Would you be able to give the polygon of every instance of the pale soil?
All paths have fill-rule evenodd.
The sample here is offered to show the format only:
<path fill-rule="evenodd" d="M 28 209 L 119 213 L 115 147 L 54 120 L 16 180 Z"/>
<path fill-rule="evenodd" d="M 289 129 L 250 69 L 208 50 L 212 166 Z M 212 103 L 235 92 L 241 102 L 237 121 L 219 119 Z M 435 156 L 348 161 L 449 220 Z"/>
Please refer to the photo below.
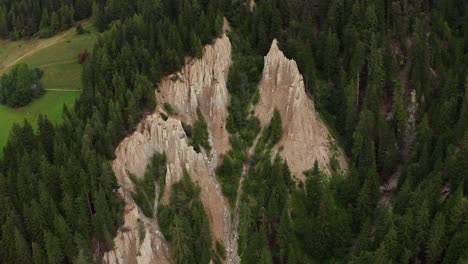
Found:
<path fill-rule="evenodd" d="M 167 157 L 166 185 L 161 202 L 167 206 L 173 183 L 182 179 L 184 168 L 201 188 L 200 197 L 206 210 L 214 241 L 224 242 L 227 258 L 225 263 L 240 263 L 240 258 L 237 254 L 237 241 L 238 209 L 240 200 L 236 201 L 236 205 L 233 224 L 231 224 L 231 211 L 227 200 L 222 194 L 220 185 L 215 175 L 215 169 L 222 156 L 230 149 L 229 136 L 226 127 L 227 108 L 229 103 L 229 96 L 226 86 L 226 82 L 231 61 L 231 44 L 226 35 L 216 40 L 215 45 L 207 46 L 202 59 L 187 59 L 187 63 L 181 71 L 162 80 L 156 93 L 158 101 L 157 109 L 141 121 L 134 133 L 123 140 L 115 151 L 117 157 L 112 163 L 120 187 L 119 191 L 126 200 L 125 224 L 114 240 L 116 248 L 105 256 L 105 263 L 171 263 L 169 246 L 160 231 L 156 219 L 145 218 L 131 198 L 133 185 L 129 177 L 129 173 L 142 178 L 148 162 L 155 152 L 165 153 Z M 254 110 L 264 127 L 269 123 L 275 107 L 279 109 L 283 120 L 283 137 L 275 148 L 288 163 L 293 174 L 299 179 L 303 179 L 303 171 L 312 168 L 315 159 L 323 169 L 329 170 L 330 145 L 331 135 L 315 111 L 313 103 L 305 93 L 304 84 L 295 62 L 287 59 L 279 49 L 275 40 L 269 53 L 265 58 L 265 65 L 260 86 L 260 101 Z M 213 148 L 211 153 L 196 153 L 190 145 L 181 122 L 192 124 L 196 119 L 197 107 L 201 110 L 209 126 L 209 140 Z M 162 106 L 164 102 L 170 103 L 177 113 L 165 122 L 159 114 L 164 111 Z M 338 158 L 343 169 L 347 166 L 344 155 L 338 150 Z M 239 194 L 248 168 L 245 164 L 241 178 Z M 145 235 L 144 239 L 140 239 L 140 234 Z"/>
<path fill-rule="evenodd" d="M 133 185 L 129 177 L 129 173 L 142 177 L 149 159 L 156 152 L 165 153 L 167 157 L 167 164 L 166 185 L 162 199 L 162 203 L 167 205 L 172 190 L 171 186 L 182 178 L 184 170 L 188 172 L 193 180 L 201 187 L 200 197 L 204 205 L 211 229 L 214 242 L 219 241 L 225 244 L 227 255 L 234 257 L 238 254 L 232 250 L 233 246 L 237 241 L 231 239 L 230 211 L 227 199 L 223 197 L 220 186 L 214 174 L 218 159 L 230 149 L 229 135 L 225 127 L 229 97 L 226 86 L 226 81 L 231 60 L 231 45 L 227 36 L 223 35 L 213 45 L 205 47 L 204 54 L 201 59 L 187 59 L 187 63 L 181 71 L 162 80 L 156 92 L 158 103 L 156 111 L 142 120 L 134 133 L 122 141 L 115 151 L 117 157 L 113 162 L 113 168 L 122 192 L 126 197 L 128 212 L 126 216 L 125 229 L 134 230 L 129 235 L 121 231 L 115 239 L 116 249 L 108 254 L 109 263 L 163 263 L 170 262 L 169 245 L 164 239 L 157 224 L 157 219 L 148 219 L 141 214 L 132 200 L 130 194 L 133 189 Z M 191 124 L 197 119 L 197 107 L 201 110 L 209 126 L 210 142 L 213 147 L 212 153 L 196 153 L 190 144 L 183 129 L 181 121 Z M 159 113 L 164 111 L 162 106 L 164 102 L 169 102 L 178 113 L 164 122 Z M 145 239 L 141 244 L 134 233 L 138 230 L 138 223 L 133 218 L 139 219 L 148 227 L 145 231 Z"/>
<path fill-rule="evenodd" d="M 282 138 L 275 148 L 276 151 L 280 152 L 281 157 L 286 160 L 293 174 L 300 180 L 304 180 L 303 172 L 312 168 L 316 159 L 320 167 L 326 171 L 330 169 L 329 165 L 330 159 L 332 153 L 330 144 L 333 140 L 327 128 L 315 110 L 314 105 L 305 92 L 305 88 L 303 78 L 299 71 L 295 61 L 287 59 L 279 49 L 275 39 L 265 60 L 262 79 L 259 86 L 260 92 L 260 100 L 258 104 L 255 108 L 255 113 L 260 120 L 263 127 L 268 125 L 272 117 L 275 107 L 279 110 L 282 118 L 283 132 Z M 337 158 L 342 169 L 347 169 L 347 161 L 342 151 L 338 149 Z"/>

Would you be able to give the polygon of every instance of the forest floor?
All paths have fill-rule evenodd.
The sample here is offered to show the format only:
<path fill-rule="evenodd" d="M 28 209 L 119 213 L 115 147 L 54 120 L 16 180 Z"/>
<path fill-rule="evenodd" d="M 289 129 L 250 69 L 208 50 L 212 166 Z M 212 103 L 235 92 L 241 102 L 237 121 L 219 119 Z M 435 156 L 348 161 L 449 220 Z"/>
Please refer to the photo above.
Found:
<path fill-rule="evenodd" d="M 55 123 L 59 122 L 62 118 L 62 110 L 64 104 L 72 106 L 80 94 L 82 85 L 81 79 L 82 67 L 78 62 L 77 56 L 81 49 L 86 49 L 91 53 L 93 47 L 98 34 L 89 21 L 81 21 L 86 32 L 80 35 L 76 34 L 75 27 L 46 39 L 23 40 L 17 41 L 0 40 L 0 75 L 7 73 L 12 66 L 18 63 L 25 63 L 43 70 L 44 74 L 40 81 L 42 86 L 47 92 L 40 98 L 36 99 L 30 104 L 24 107 L 15 109 L 0 105 L 0 150 L 6 144 L 10 129 L 16 123 L 22 123 L 26 118 L 35 128 L 37 119 L 40 114 L 47 115 L 50 120 Z M 0 151 L 0 158 L 4 152 Z"/>

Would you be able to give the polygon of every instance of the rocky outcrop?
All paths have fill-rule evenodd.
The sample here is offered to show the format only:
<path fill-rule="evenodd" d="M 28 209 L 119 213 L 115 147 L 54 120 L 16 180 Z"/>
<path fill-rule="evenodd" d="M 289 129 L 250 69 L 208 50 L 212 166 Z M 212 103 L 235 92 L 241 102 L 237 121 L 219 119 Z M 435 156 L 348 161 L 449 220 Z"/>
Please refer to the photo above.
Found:
<path fill-rule="evenodd" d="M 120 191 L 126 199 L 126 208 L 125 223 L 114 240 L 116 246 L 114 250 L 107 253 L 104 259 L 107 263 L 170 263 L 169 246 L 159 230 L 156 217 L 151 220 L 142 214 L 131 198 L 133 184 L 129 177 L 130 173 L 138 177 L 143 177 L 148 162 L 155 152 L 166 153 L 167 165 L 166 184 L 161 203 L 167 203 L 171 192 L 171 186 L 182 178 L 185 169 L 201 188 L 200 197 L 206 210 L 214 241 L 224 242 L 228 256 L 238 254 L 230 251 L 232 242 L 231 233 L 230 212 L 227 200 L 223 197 L 221 188 L 214 174 L 218 158 L 230 149 L 228 135 L 225 126 L 229 98 L 226 86 L 226 81 L 231 60 L 231 45 L 227 36 L 223 35 L 212 45 L 205 48 L 202 59 L 187 59 L 187 63 L 181 71 L 163 79 L 157 89 L 158 106 L 154 113 L 145 117 L 139 124 L 135 132 L 123 140 L 116 149 L 116 158 L 113 162 L 113 169 L 121 187 Z M 212 153 L 197 153 L 189 143 L 181 122 L 192 123 L 197 119 L 197 107 L 201 110 L 209 126 L 210 142 L 213 147 Z M 167 101 L 176 110 L 176 115 L 165 120 L 159 114 L 164 111 L 162 106 Z"/>
<path fill-rule="evenodd" d="M 170 264 L 170 253 L 168 245 L 165 241 L 163 236 L 159 230 L 156 222 L 144 216 L 143 214 L 130 198 L 128 200 L 129 193 L 120 189 L 121 194 L 126 195 L 125 218 L 125 223 L 119 230 L 116 238 L 114 238 L 114 250 L 107 252 L 103 258 L 103 263 L 134 264 L 148 264 L 153 263 Z"/>
<path fill-rule="evenodd" d="M 231 44 L 227 36 L 225 35 L 216 41 L 215 45 L 206 47 L 202 59 L 192 59 L 188 60 L 181 72 L 168 77 L 164 79 L 159 86 L 158 101 L 162 103 L 169 102 L 176 111 L 178 116 L 183 122 L 191 124 L 197 119 L 197 108 L 199 107 L 205 118 L 208 123 L 213 140 L 214 149 L 219 156 L 225 154 L 230 148 L 229 135 L 226 129 L 227 107 L 229 103 L 229 95 L 226 86 L 226 82 L 231 61 Z"/>
<path fill-rule="evenodd" d="M 304 179 L 303 172 L 312 168 L 315 159 L 323 170 L 329 171 L 330 161 L 332 154 L 332 149 L 330 144 L 334 141 L 327 128 L 315 110 L 313 101 L 310 100 L 306 93 L 303 78 L 299 71 L 295 61 L 287 59 L 283 53 L 279 48 L 276 40 L 274 40 L 270 50 L 265 58 L 262 79 L 259 86 L 260 94 L 260 99 L 258 104 L 255 108 L 255 113 L 260 120 L 263 127 L 269 124 L 275 107 L 280 111 L 282 119 L 283 131 L 282 138 L 275 148 L 287 162 L 293 174 L 300 179 Z M 338 149 L 336 155 L 340 165 L 343 169 L 347 167 L 346 160 L 342 152 Z"/>

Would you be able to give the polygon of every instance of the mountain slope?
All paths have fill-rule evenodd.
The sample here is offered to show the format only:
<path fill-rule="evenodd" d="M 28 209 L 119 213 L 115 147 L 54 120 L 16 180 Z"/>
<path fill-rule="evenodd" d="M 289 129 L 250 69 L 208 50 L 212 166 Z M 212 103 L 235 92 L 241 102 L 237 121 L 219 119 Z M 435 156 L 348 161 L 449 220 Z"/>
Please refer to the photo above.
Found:
<path fill-rule="evenodd" d="M 312 168 L 314 162 L 316 159 L 320 167 L 327 171 L 330 169 L 330 160 L 333 154 L 332 145 L 334 141 L 327 128 L 315 110 L 314 103 L 310 100 L 305 92 L 305 88 L 303 78 L 298 69 L 296 62 L 287 58 L 279 48 L 276 40 L 274 40 L 270 50 L 265 58 L 264 67 L 261 81 L 259 85 L 260 95 L 260 100 L 258 104 L 255 108 L 255 112 L 264 128 L 269 123 L 273 115 L 273 111 L 276 107 L 281 114 L 283 131 L 282 136 L 275 149 L 281 153 L 282 158 L 286 160 L 293 174 L 300 179 L 304 180 L 303 172 Z M 346 160 L 341 150 L 337 149 L 335 154 L 342 169 L 347 167 Z"/>

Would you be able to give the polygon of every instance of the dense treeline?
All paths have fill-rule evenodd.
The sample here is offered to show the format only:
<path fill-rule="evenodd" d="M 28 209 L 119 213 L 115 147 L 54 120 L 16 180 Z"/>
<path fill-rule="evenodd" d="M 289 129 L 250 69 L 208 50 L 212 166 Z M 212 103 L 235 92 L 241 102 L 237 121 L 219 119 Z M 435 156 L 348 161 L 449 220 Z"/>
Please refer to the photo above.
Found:
<path fill-rule="evenodd" d="M 160 206 L 158 212 L 158 218 L 161 229 L 166 239 L 171 242 L 172 258 L 174 262 L 179 264 L 186 263 L 209 263 L 213 258 L 216 263 L 221 263 L 219 258 L 211 248 L 212 240 L 210 228 L 205 210 L 199 196 L 200 191 L 200 187 L 192 182 L 187 172 L 184 172 L 184 176 L 178 183 L 174 184 L 171 193 L 170 202 L 168 206 Z"/>
<path fill-rule="evenodd" d="M 273 218 L 269 217 L 273 189 L 263 189 L 256 183 L 262 179 L 264 186 L 272 188 L 279 169 L 266 169 L 256 153 L 245 185 L 243 202 L 244 212 L 240 216 L 248 219 L 248 237 L 239 248 L 243 263 L 307 263 L 313 260 L 321 262 L 337 259 L 359 263 L 407 263 L 421 261 L 431 263 L 461 263 L 467 261 L 466 244 L 467 199 L 466 172 L 468 168 L 467 144 L 468 138 L 467 127 L 466 64 L 468 16 L 463 1 L 379 1 L 345 0 L 318 1 L 316 5 L 308 1 L 290 1 L 258 0 L 252 13 L 244 3 L 237 4 L 228 15 L 233 28 L 243 32 L 243 45 L 252 47 L 255 51 L 251 58 L 266 54 L 272 39 L 277 38 L 289 57 L 296 59 L 304 77 L 307 88 L 313 95 L 318 109 L 331 126 L 341 135 L 341 144 L 351 158 L 350 170 L 343 178 L 338 171 L 333 171 L 328 181 L 316 167 L 307 174 L 306 184 L 291 188 L 288 208 L 284 214 L 279 209 Z M 271 219 L 283 219 L 287 230 L 293 230 L 291 248 L 281 246 L 280 231 L 271 232 Z M 396 180 L 399 184 L 397 190 L 380 191 L 378 187 Z M 231 109 L 230 115 L 248 117 L 249 103 L 246 111 Z M 276 200 L 278 208 L 284 209 L 283 192 Z M 243 92 L 249 102 L 255 103 L 255 90 L 251 94 Z M 265 144 L 256 147 L 268 151 L 269 145 Z M 257 242 L 248 246 L 252 239 Z M 412 103 L 412 93 L 416 95 Z M 238 85 L 239 90 L 246 86 Z"/>
<path fill-rule="evenodd" d="M 75 20 L 79 20 L 90 17 L 92 8 L 92 0 L 42 0 L 38 1 L 18 0 L 13 1 L 7 0 L 0 0 L 0 37 L 7 38 L 17 39 L 31 36 L 39 32 L 42 37 L 48 37 L 62 30 L 69 29 Z"/>
<path fill-rule="evenodd" d="M 225 11 L 233 29 L 230 36 L 234 49 L 228 84 L 231 100 L 227 125 L 233 147 L 217 170 L 224 192 L 234 207 L 240 175 L 244 164 L 250 164 L 240 203 L 239 253 L 243 263 L 301 263 L 338 261 L 360 263 L 462 263 L 467 261 L 468 222 L 467 205 L 468 138 L 467 43 L 468 14 L 462 0 L 431 1 L 335 0 L 313 2 L 302 0 L 258 0 L 252 12 L 244 1 L 212 0 L 186 0 L 84 1 L 2 1 L 0 5 L 0 33 L 4 37 L 24 37 L 41 30 L 40 22 L 44 16 L 53 32 L 62 28 L 55 21 L 70 21 L 93 15 L 95 26 L 103 33 L 83 69 L 83 93 L 72 111 L 66 109 L 63 124 L 55 127 L 45 118 L 40 118 L 37 133 L 28 123 L 14 127 L 0 164 L 0 261 L 6 263 L 88 263 L 112 246 L 112 239 L 122 222 L 122 201 L 115 192 L 117 185 L 108 160 L 114 158 L 113 150 L 123 136 L 132 131 L 144 111 L 155 109 L 154 88 L 162 75 L 181 68 L 185 55 L 201 56 L 202 48 L 221 32 Z M 294 182 L 285 163 L 269 153 L 281 136 L 281 119 L 276 112 L 270 126 L 262 131 L 253 156 L 249 157 L 248 150 L 260 132 L 259 120 L 252 115 L 251 106 L 258 101 L 257 83 L 260 79 L 262 60 L 273 38 L 277 38 L 289 57 L 296 59 L 318 110 L 341 137 L 341 144 L 350 158 L 350 169 L 344 175 L 335 167 L 327 178 L 311 160 L 305 183 Z M 175 262 L 194 262 L 205 263 L 222 256 L 213 252 L 209 229 L 197 189 L 187 176 L 175 186 L 170 208 L 161 208 L 159 216 L 164 233 L 172 243 Z M 209 151 L 205 124 L 201 118 L 196 132 L 200 139 L 197 144 Z M 398 179 L 398 189 L 382 193 L 378 187 Z M 163 169 L 161 156 L 154 168 Z M 157 174 L 147 177 L 154 182 Z M 414 89 L 415 103 L 410 99 Z"/>
<path fill-rule="evenodd" d="M 41 70 L 36 68 L 32 68 L 26 64 L 18 64 L 13 66 L 9 73 L 2 75 L 0 79 L 0 103 L 12 107 L 19 107 L 27 105 L 34 99 L 42 95 L 43 91 L 39 81 L 43 74 Z"/>
<path fill-rule="evenodd" d="M 46 117 L 40 117 L 38 121 L 38 130 L 36 134 L 31 125 L 25 121 L 23 126 L 14 125 L 4 151 L 4 158 L 0 164 L 0 220 L 2 227 L 0 234 L 0 258 L 3 263 L 72 263 L 79 255 L 80 261 L 91 262 L 92 254 L 110 248 L 117 229 L 123 222 L 123 201 L 115 194 L 118 186 L 110 164 L 102 155 L 82 144 L 83 132 L 82 121 L 65 109 L 64 125 L 55 127 Z M 94 240 L 96 247 L 90 248 Z"/>
<path fill-rule="evenodd" d="M 101 30 L 106 30 L 96 43 L 93 53 L 83 66 L 83 93 L 72 110 L 65 109 L 63 125 L 54 126 L 45 117 L 39 120 L 37 133 L 29 123 L 13 128 L 0 163 L 0 222 L 2 226 L 0 233 L 0 263 L 91 263 L 96 260 L 107 250 L 113 246 L 112 241 L 123 220 L 123 201 L 117 194 L 117 184 L 108 160 L 114 158 L 114 148 L 124 135 L 131 132 L 145 110 L 152 110 L 155 106 L 154 89 L 162 75 L 180 68 L 186 55 L 200 56 L 202 45 L 209 43 L 222 31 L 224 5 L 222 1 L 156 1 L 150 0 L 128 1 L 96 1 L 93 10 L 95 25 Z M 20 18 L 23 26 L 33 20 L 39 20 L 36 11 L 24 3 L 21 7 L 27 9 Z M 12 14 L 15 6 L 22 1 L 5 1 L 0 9 Z M 20 36 L 26 36 L 38 31 L 38 26 L 22 27 Z M 198 126 L 202 145 L 206 145 L 203 122 Z M 56 11 L 60 9 L 60 2 L 49 1 Z M 12 34 L 10 20 L 7 15 L 7 34 Z M 75 20 L 86 16 L 77 13 L 78 8 L 75 4 Z M 92 13 L 87 5 L 81 5 L 87 13 Z M 28 4 L 36 5 L 43 2 L 23 1 Z M 210 251 L 211 243 L 196 246 L 210 245 L 206 250 Z M 75 1 L 83 4 L 89 1 Z"/>

